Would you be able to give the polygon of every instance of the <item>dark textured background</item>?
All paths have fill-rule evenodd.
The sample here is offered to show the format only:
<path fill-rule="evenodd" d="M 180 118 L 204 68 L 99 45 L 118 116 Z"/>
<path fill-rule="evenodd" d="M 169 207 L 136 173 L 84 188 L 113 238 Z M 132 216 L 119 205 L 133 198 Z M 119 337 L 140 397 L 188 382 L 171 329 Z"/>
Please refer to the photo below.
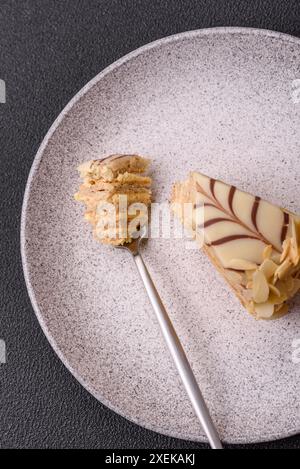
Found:
<path fill-rule="evenodd" d="M 0 260 L 0 336 L 7 344 L 7 365 L 0 365 L 0 447 L 5 448 L 84 448 L 203 448 L 203 445 L 172 439 L 143 429 L 118 416 L 99 403 L 84 390 L 67 371 L 50 347 L 37 322 L 27 295 L 22 273 L 19 250 L 19 228 L 22 199 L 26 181 L 34 156 L 42 139 L 55 118 L 70 99 L 82 86 L 106 66 L 130 51 L 153 40 L 178 32 L 205 27 L 233 25 L 267 28 L 300 36 L 300 0 L 226 0 L 21 0 L 0 0 L 0 77 L 7 83 L 7 104 L 0 104 L 0 211 L 1 223 Z M 300 437 L 294 437 L 287 440 L 260 445 L 252 445 L 248 448 L 300 448 Z"/>

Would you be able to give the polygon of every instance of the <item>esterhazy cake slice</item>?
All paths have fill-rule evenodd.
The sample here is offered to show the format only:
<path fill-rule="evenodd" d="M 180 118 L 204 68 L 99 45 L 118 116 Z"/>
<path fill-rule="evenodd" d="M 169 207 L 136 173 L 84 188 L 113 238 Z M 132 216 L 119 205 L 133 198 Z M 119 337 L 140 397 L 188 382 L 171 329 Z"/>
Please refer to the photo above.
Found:
<path fill-rule="evenodd" d="M 203 245 L 203 249 L 217 269 L 228 282 L 242 303 L 257 319 L 262 318 L 267 319 L 277 317 L 286 313 L 288 308 L 286 302 L 296 294 L 300 287 L 300 219 L 297 215 L 225 183 L 196 172 L 192 172 L 186 181 L 174 185 L 171 199 L 172 209 L 182 222 L 195 236 Z M 192 210 L 184 210 L 185 204 L 192 204 Z"/>
<path fill-rule="evenodd" d="M 83 181 L 75 195 L 75 199 L 84 203 L 86 207 L 84 218 L 92 225 L 94 238 L 104 244 L 119 245 L 131 242 L 133 234 L 140 227 L 147 223 L 148 215 L 148 207 L 151 202 L 151 192 L 150 187 L 152 182 L 151 178 L 143 174 L 149 166 L 149 160 L 137 155 L 118 155 L 109 156 L 98 160 L 87 161 L 79 166 L 78 170 Z"/>

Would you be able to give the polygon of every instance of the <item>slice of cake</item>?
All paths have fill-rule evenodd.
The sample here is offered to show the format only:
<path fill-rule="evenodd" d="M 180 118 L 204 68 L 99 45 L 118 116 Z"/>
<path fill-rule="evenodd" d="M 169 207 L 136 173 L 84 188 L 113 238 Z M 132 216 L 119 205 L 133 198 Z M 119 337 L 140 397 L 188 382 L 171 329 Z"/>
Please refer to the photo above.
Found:
<path fill-rule="evenodd" d="M 75 195 L 75 199 L 84 202 L 86 207 L 85 218 L 92 226 L 95 239 L 105 244 L 118 245 L 131 242 L 133 236 L 148 220 L 148 207 L 151 202 L 151 178 L 143 174 L 148 168 L 150 161 L 138 155 L 118 155 L 109 156 L 105 158 L 86 162 L 79 166 L 78 170 L 83 181 L 78 191 Z"/>
<path fill-rule="evenodd" d="M 171 208 L 184 225 L 191 231 L 215 266 L 227 281 L 248 311 L 258 319 L 262 318 L 266 319 L 278 317 L 286 313 L 288 309 L 286 302 L 296 294 L 300 287 L 300 218 L 294 214 L 248 193 L 199 173 L 193 172 L 185 182 L 174 184 L 171 200 Z M 192 210 L 185 210 L 186 204 L 192 204 Z"/>

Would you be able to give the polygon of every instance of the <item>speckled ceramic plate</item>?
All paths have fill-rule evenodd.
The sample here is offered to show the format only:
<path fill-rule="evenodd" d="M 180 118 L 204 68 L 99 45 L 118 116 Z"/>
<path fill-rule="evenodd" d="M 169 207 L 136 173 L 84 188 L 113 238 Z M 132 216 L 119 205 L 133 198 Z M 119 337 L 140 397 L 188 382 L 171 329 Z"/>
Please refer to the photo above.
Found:
<path fill-rule="evenodd" d="M 300 40 L 281 34 L 251 29 L 222 28 L 190 32 L 157 41 L 126 56 L 101 73 L 79 92 L 57 119 L 47 135 L 34 161 L 26 191 L 22 219 L 22 255 L 26 280 L 31 300 L 44 332 L 66 366 L 93 395 L 116 412 L 149 429 L 180 438 L 203 441 L 204 437 L 170 359 L 134 265 L 126 253 L 97 245 L 82 218 L 83 209 L 72 197 L 79 183 L 75 168 L 80 162 L 115 152 L 136 152 L 151 157 L 156 200 L 167 200 L 173 182 L 195 169 L 224 180 L 300 213 L 299 184 L 300 176 L 299 153 L 300 99 L 296 80 L 300 78 Z M 149 242 L 144 251 L 145 259 L 186 350 L 222 438 L 228 442 L 249 442 L 269 440 L 294 434 L 300 430 L 300 364 L 292 363 L 293 341 L 300 337 L 300 299 L 296 300 L 290 315 L 278 321 L 257 322 L 248 315 L 206 258 L 201 252 L 186 249 L 183 240 L 157 239 Z"/>

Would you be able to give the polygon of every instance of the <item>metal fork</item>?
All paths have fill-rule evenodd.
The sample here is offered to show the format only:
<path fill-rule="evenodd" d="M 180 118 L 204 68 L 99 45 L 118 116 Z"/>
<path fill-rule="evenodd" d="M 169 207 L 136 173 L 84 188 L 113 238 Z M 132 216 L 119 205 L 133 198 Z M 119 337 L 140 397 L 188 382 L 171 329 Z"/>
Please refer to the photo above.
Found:
<path fill-rule="evenodd" d="M 154 310 L 163 335 L 183 384 L 196 414 L 208 439 L 212 449 L 223 449 L 218 433 L 214 425 L 203 397 L 183 348 L 170 319 L 139 251 L 141 240 L 145 238 L 147 233 L 146 227 L 140 230 L 139 236 L 130 243 L 119 247 L 127 251 L 132 255 Z"/>

